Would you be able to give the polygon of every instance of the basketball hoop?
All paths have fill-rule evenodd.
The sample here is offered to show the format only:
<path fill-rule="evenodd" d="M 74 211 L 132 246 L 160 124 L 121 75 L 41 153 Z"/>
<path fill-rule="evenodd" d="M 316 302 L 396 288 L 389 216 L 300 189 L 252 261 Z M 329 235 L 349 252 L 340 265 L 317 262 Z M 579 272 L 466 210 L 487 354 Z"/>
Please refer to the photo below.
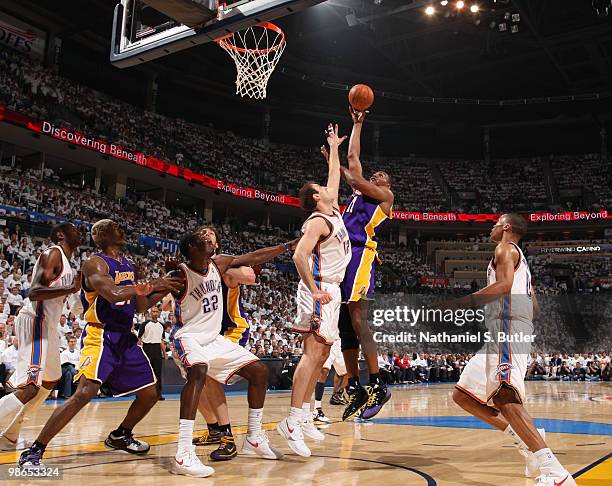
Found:
<path fill-rule="evenodd" d="M 268 81 L 282 54 L 286 45 L 284 33 L 279 27 L 269 22 L 265 22 L 248 28 L 242 31 L 229 34 L 216 40 L 219 46 L 223 48 L 233 59 L 237 68 L 236 87 L 236 94 L 253 98 L 264 99 L 266 95 L 266 89 Z"/>

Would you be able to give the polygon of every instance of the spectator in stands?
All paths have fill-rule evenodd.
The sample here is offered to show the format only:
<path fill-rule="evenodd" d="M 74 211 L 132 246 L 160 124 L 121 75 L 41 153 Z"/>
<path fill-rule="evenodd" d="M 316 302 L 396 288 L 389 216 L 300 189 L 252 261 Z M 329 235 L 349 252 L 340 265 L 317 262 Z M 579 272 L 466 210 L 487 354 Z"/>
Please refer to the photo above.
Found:
<path fill-rule="evenodd" d="M 10 308 L 10 315 L 15 316 L 23 305 L 24 300 L 21 294 L 21 287 L 18 283 L 12 287 L 10 292 L 7 298 L 7 302 Z"/>
<path fill-rule="evenodd" d="M 12 336 L 10 346 L 2 352 L 1 358 L 0 371 L 0 384 L 4 388 L 7 382 L 14 371 L 17 364 L 17 351 L 19 344 L 17 336 Z"/>
<path fill-rule="evenodd" d="M 62 372 L 62 376 L 57 386 L 59 392 L 58 397 L 61 398 L 66 399 L 73 395 L 74 385 L 73 378 L 77 373 L 76 369 L 78 368 L 81 353 L 77 346 L 76 340 L 74 337 L 70 337 L 67 344 L 67 348 L 61 352 L 60 357 Z"/>

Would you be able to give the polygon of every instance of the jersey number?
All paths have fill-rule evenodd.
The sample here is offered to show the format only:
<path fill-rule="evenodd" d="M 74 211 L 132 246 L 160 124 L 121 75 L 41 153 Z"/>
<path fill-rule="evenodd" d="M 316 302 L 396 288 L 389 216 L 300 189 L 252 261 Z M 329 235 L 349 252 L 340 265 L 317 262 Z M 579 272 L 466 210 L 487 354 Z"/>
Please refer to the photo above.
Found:
<path fill-rule="evenodd" d="M 355 196 L 348 205 L 345 210 L 346 213 L 352 213 L 352 212 L 357 200 L 357 196 Z"/>
<path fill-rule="evenodd" d="M 124 301 L 116 302 L 115 305 L 116 306 L 120 307 L 128 305 L 131 303 L 131 300 L 126 300 L 128 301 Z"/>
<path fill-rule="evenodd" d="M 217 295 L 213 295 L 210 299 L 208 298 L 204 298 L 202 302 L 203 310 L 204 313 L 207 313 L 211 311 L 216 311 L 218 308 L 218 297 Z"/>

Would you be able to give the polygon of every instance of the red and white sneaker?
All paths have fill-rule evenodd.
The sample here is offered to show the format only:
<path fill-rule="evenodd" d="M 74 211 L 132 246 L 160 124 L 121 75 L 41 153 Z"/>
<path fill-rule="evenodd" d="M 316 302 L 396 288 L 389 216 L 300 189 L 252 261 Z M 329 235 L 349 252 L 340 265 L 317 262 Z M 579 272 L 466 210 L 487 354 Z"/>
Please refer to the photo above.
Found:
<path fill-rule="evenodd" d="M 302 429 L 303 435 L 308 438 L 314 440 L 318 441 L 322 441 L 325 439 L 325 435 L 320 431 L 317 428 L 314 424 L 313 420 L 313 416 L 310 411 L 303 414 Z"/>
<path fill-rule="evenodd" d="M 244 455 L 256 455 L 269 460 L 279 460 L 283 458 L 283 454 L 271 445 L 265 431 L 263 431 L 258 434 L 251 435 L 247 435 L 240 453 Z"/>
<path fill-rule="evenodd" d="M 569 472 L 565 471 L 562 475 L 556 475 L 550 474 L 542 475 L 536 478 L 536 486 L 577 486 L 577 483 Z"/>
<path fill-rule="evenodd" d="M 177 453 L 170 471 L 174 474 L 196 477 L 208 477 L 214 473 L 214 468 L 204 465 L 197 456 L 195 446 L 192 446 L 188 451 Z"/>
<path fill-rule="evenodd" d="M 287 440 L 289 447 L 297 454 L 303 457 L 311 457 L 311 451 L 305 443 L 304 440 L 304 435 L 300 423 L 290 423 L 287 417 L 277 424 L 276 428 L 280 435 Z"/>

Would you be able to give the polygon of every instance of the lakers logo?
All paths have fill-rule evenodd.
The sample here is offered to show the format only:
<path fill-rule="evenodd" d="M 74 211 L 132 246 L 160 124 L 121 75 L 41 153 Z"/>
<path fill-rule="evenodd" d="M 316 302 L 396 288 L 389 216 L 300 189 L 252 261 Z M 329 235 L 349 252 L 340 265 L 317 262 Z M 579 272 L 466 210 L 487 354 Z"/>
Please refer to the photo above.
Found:
<path fill-rule="evenodd" d="M 85 368 L 92 363 L 93 359 L 91 356 L 87 356 L 82 359 L 82 360 L 79 367 L 81 369 Z"/>

